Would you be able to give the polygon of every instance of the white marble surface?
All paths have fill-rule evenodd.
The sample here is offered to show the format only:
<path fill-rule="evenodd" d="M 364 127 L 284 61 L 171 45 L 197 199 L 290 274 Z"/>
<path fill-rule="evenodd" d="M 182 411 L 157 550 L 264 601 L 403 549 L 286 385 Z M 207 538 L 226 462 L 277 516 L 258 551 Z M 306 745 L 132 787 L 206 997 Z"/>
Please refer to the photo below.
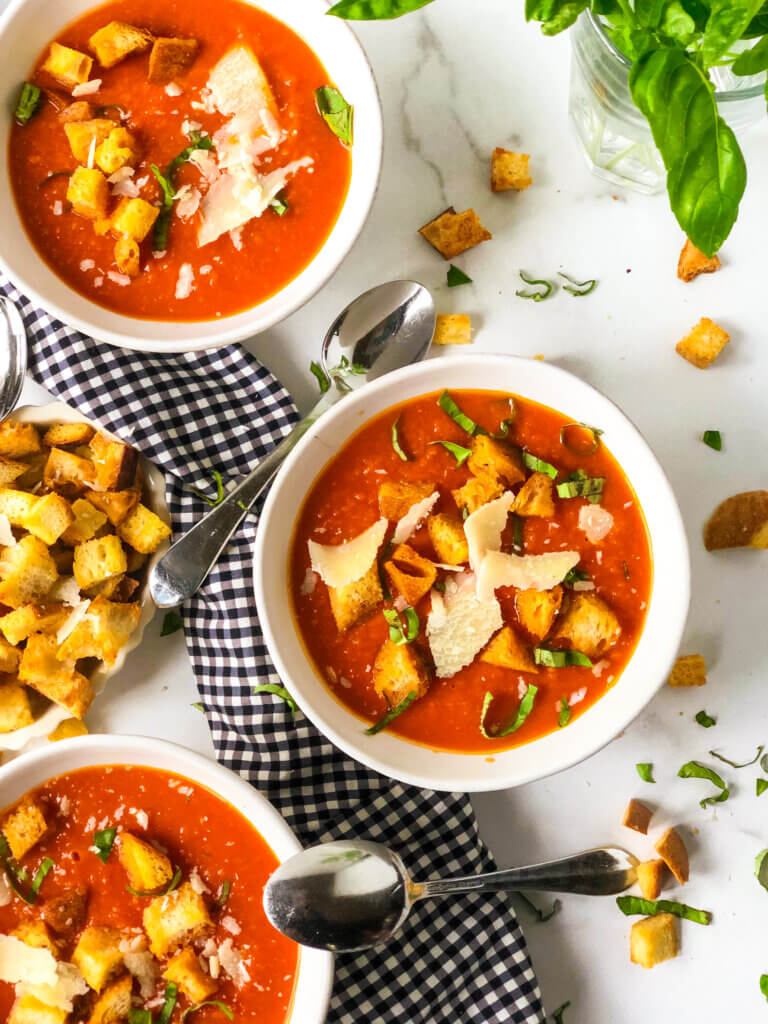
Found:
<path fill-rule="evenodd" d="M 546 39 L 523 22 L 521 0 L 439 0 L 424 12 L 396 22 L 359 27 L 378 78 L 386 117 L 387 144 L 381 188 L 369 222 L 352 255 L 326 290 L 292 319 L 252 342 L 253 351 L 280 376 L 305 408 L 315 391 L 307 366 L 329 319 L 356 293 L 386 278 L 412 275 L 434 289 L 439 310 L 472 313 L 477 349 L 543 356 L 580 375 L 616 400 L 644 432 L 669 474 L 683 509 L 692 552 L 694 595 L 684 648 L 705 654 L 711 666 L 707 688 L 693 692 L 664 690 L 625 734 L 583 765 L 527 787 L 476 799 L 483 833 L 502 865 L 534 861 L 617 840 L 644 856 L 652 844 L 619 826 L 624 803 L 634 794 L 658 807 L 652 828 L 681 823 L 692 854 L 692 880 L 685 889 L 686 901 L 715 911 L 711 928 L 683 924 L 681 957 L 648 973 L 628 963 L 628 924 L 609 899 L 564 898 L 562 913 L 544 925 L 523 918 L 547 1009 L 572 1000 L 565 1024 L 612 1022 L 758 1020 L 767 1012 L 757 979 L 768 967 L 762 922 L 768 896 L 752 877 L 754 855 L 768 844 L 768 796 L 756 803 L 753 768 L 722 771 L 733 784 L 732 799 L 715 809 L 698 808 L 707 784 L 675 779 L 678 766 L 714 747 L 741 761 L 768 739 L 766 596 L 768 555 L 752 551 L 708 555 L 700 542 L 701 525 L 715 504 L 729 493 L 766 486 L 766 379 L 764 223 L 768 206 L 768 132 L 763 125 L 744 140 L 751 180 L 738 225 L 723 253 L 723 272 L 684 286 L 674 277 L 681 236 L 664 199 L 622 193 L 590 176 L 577 150 L 567 118 L 569 52 L 566 38 Z M 160 640 L 158 619 L 90 718 L 93 729 L 159 734 L 211 753 L 205 721 L 190 705 L 197 695 L 180 635 Z M 495 239 L 457 260 L 476 284 L 448 292 L 443 262 L 416 236 L 415 229 L 449 204 L 475 207 Z M 701 373 L 675 355 L 674 343 L 704 314 L 728 328 L 733 341 L 714 368 Z M 551 275 L 559 269 L 601 281 L 593 295 L 579 301 L 563 293 L 540 305 L 515 298 L 518 268 Z M 525 194 L 493 196 L 487 187 L 488 157 L 495 144 L 529 151 L 534 184 Z M 706 427 L 722 430 L 726 451 L 714 454 L 697 439 Z M 653 790 L 634 774 L 635 761 L 653 761 L 658 782 Z M 716 728 L 704 731 L 692 719 L 703 706 L 719 720 Z"/>

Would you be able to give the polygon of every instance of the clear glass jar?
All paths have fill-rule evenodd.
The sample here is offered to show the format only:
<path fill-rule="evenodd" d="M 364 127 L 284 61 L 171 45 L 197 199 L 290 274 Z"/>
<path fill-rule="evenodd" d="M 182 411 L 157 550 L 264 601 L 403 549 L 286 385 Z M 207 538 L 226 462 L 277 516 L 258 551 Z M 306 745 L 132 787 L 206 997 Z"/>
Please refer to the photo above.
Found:
<path fill-rule="evenodd" d="M 613 183 L 650 195 L 665 188 L 666 174 L 661 157 L 655 146 L 648 123 L 632 101 L 628 81 L 631 63 L 617 48 L 598 19 L 587 12 L 581 15 L 571 30 L 572 51 L 569 113 L 586 160 L 593 173 Z M 712 69 L 711 75 L 716 87 L 716 98 L 720 114 L 738 134 L 765 118 L 764 74 L 741 78 L 732 74 L 729 66 Z"/>

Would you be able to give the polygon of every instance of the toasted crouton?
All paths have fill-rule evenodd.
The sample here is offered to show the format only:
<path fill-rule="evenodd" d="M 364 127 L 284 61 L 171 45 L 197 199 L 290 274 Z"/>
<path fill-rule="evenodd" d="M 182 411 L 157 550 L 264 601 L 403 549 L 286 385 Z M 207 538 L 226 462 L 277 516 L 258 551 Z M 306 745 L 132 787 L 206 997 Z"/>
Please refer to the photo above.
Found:
<path fill-rule="evenodd" d="M 110 228 L 117 237 L 126 237 L 140 243 L 147 237 L 159 214 L 159 208 L 141 198 L 132 198 L 122 197 L 110 219 Z M 132 474 L 130 478 L 121 476 L 105 478 L 102 489 L 115 490 L 129 486 L 132 481 Z M 122 446 L 128 450 L 123 455 L 134 459 L 131 474 L 135 469 L 136 452 L 128 446 Z M 110 449 L 113 455 L 117 454 L 116 449 Z M 115 445 L 120 442 L 108 442 Z M 92 441 L 92 448 L 96 449 Z"/>
<path fill-rule="evenodd" d="M 152 34 L 146 30 L 121 21 L 112 21 L 91 35 L 88 44 L 90 49 L 95 55 L 102 67 L 111 68 L 131 54 L 145 52 L 152 43 Z"/>
<path fill-rule="evenodd" d="M 27 467 L 25 472 L 13 482 L 18 487 L 28 491 L 34 489 L 43 482 L 44 469 L 48 458 L 48 452 L 42 449 L 41 451 L 25 457 L 24 461 Z"/>
<path fill-rule="evenodd" d="M 647 834 L 649 825 L 652 817 L 652 811 L 644 804 L 640 801 L 634 798 L 629 801 L 623 816 L 622 824 L 627 827 L 642 834 Z"/>
<path fill-rule="evenodd" d="M 75 213 L 88 219 L 97 220 L 106 216 L 110 193 L 108 180 L 99 168 L 91 168 L 79 166 L 74 171 L 69 180 L 66 197 Z"/>
<path fill-rule="evenodd" d="M 427 518 L 427 528 L 431 542 L 439 561 L 451 565 L 461 565 L 467 563 L 469 558 L 468 544 L 461 521 L 454 515 L 440 513 Z"/>
<path fill-rule="evenodd" d="M 366 574 L 352 583 L 340 588 L 328 587 L 329 598 L 332 612 L 339 632 L 345 632 L 371 615 L 384 600 L 378 570 L 378 565 L 375 561 Z"/>
<path fill-rule="evenodd" d="M 0 637 L 0 673 L 7 674 L 14 674 L 18 668 L 21 656 L 21 651 Z"/>
<path fill-rule="evenodd" d="M 518 590 L 515 594 L 515 609 L 519 623 L 527 632 L 538 641 L 542 640 L 549 634 L 556 616 L 560 609 L 563 598 L 563 588 L 558 585 L 548 591 L 526 590 Z"/>
<path fill-rule="evenodd" d="M 42 601 L 58 578 L 58 571 L 54 560 L 45 544 L 37 538 L 28 534 L 12 547 L 4 548 L 0 557 L 0 575 L 3 581 L 0 585 L 0 602 L 12 608 Z"/>
<path fill-rule="evenodd" d="M 17 997 L 12 1007 L 6 1024 L 66 1024 L 70 1011 L 49 1005 L 41 1001 L 34 994 L 28 993 Z"/>
<path fill-rule="evenodd" d="M 41 446 L 39 434 L 34 424 L 22 423 L 11 420 L 0 421 L 0 455 L 16 458 L 20 458 L 40 451 Z"/>
<path fill-rule="evenodd" d="M 163 957 L 185 943 L 190 943 L 210 930 L 213 925 L 202 895 L 196 892 L 189 882 L 185 882 L 175 890 L 165 895 L 153 899 L 143 912 L 143 925 L 149 941 L 150 949 L 154 956 Z"/>
<path fill-rule="evenodd" d="M 487 472 L 482 471 L 468 480 L 462 487 L 452 491 L 452 495 L 458 507 L 470 514 L 489 502 L 501 496 L 504 490 L 504 486 L 498 477 Z"/>
<path fill-rule="evenodd" d="M 88 985 L 96 992 L 101 992 L 107 982 L 123 966 L 123 954 L 120 947 L 123 936 L 117 928 L 102 926 L 89 926 L 82 932 L 72 955 L 72 962 L 77 966 Z"/>
<path fill-rule="evenodd" d="M 64 890 L 54 896 L 46 897 L 43 907 L 42 914 L 47 926 L 58 936 L 68 938 L 82 928 L 86 920 L 88 900 L 88 890 L 81 887 L 76 887 Z"/>
<path fill-rule="evenodd" d="M 71 120 L 65 123 L 64 130 L 73 155 L 80 164 L 88 164 L 91 150 L 101 144 L 115 127 L 115 122 L 107 118 L 94 118 L 86 121 L 76 120 Z"/>
<path fill-rule="evenodd" d="M 34 720 L 27 691 L 24 687 L 13 681 L 0 682 L 0 733 L 9 733 L 32 724 Z"/>
<path fill-rule="evenodd" d="M 129 886 L 140 892 L 151 892 L 165 887 L 172 879 L 173 869 L 169 858 L 146 841 L 128 832 L 123 832 L 120 836 L 118 852 L 120 864 L 127 873 Z"/>
<path fill-rule="evenodd" d="M 14 482 L 29 469 L 27 463 L 0 456 L 0 487 L 5 487 Z"/>
<path fill-rule="evenodd" d="M 108 521 L 107 515 L 91 501 L 78 498 L 72 504 L 73 521 L 61 536 L 62 543 L 75 546 L 91 539 L 103 528 Z M 93 492 L 86 492 L 93 495 Z"/>
<path fill-rule="evenodd" d="M 615 614 L 606 602 L 597 595 L 589 593 L 575 593 L 567 596 L 552 633 L 552 639 L 568 642 L 571 648 L 580 652 L 591 658 L 600 657 L 618 641 L 622 632 L 621 626 Z"/>
<path fill-rule="evenodd" d="M 28 639 L 19 668 L 19 680 L 66 709 L 70 714 L 79 719 L 83 717 L 91 702 L 93 695 L 89 680 L 70 665 L 62 663 L 56 656 L 57 646 L 56 639 L 42 634 L 34 634 Z"/>
<path fill-rule="evenodd" d="M 740 493 L 729 497 L 718 506 L 706 524 L 704 531 L 704 542 L 707 550 L 717 550 L 729 548 L 750 546 L 761 549 L 768 549 L 768 491 L 762 490 Z"/>
<path fill-rule="evenodd" d="M 661 893 L 662 881 L 665 865 L 661 858 L 637 863 L 637 878 L 643 899 L 656 901 Z"/>
<path fill-rule="evenodd" d="M 78 423 L 63 423 L 55 424 L 48 428 L 43 438 L 43 443 L 50 447 L 67 447 L 73 445 L 83 445 L 88 443 L 95 433 L 94 427 L 87 423 L 82 422 Z"/>
<path fill-rule="evenodd" d="M 107 175 L 111 175 L 123 167 L 136 165 L 140 158 L 140 148 L 134 135 L 122 126 L 115 126 L 106 138 L 97 146 L 94 156 L 94 161 L 97 167 Z"/>
<path fill-rule="evenodd" d="M 53 448 L 50 452 L 45 467 L 43 480 L 46 487 L 74 498 L 87 488 L 93 488 L 95 481 L 96 470 L 93 462 L 78 455 L 58 448 Z"/>
<path fill-rule="evenodd" d="M 389 560 L 384 563 L 384 568 L 390 581 L 399 594 L 413 607 L 431 588 L 437 578 L 437 571 L 433 563 L 419 554 L 407 544 L 400 544 L 392 553 Z"/>
<path fill-rule="evenodd" d="M 677 956 L 678 950 L 678 942 L 675 917 L 667 913 L 662 913 L 635 922 L 632 926 L 630 936 L 630 953 L 631 961 L 645 968 L 651 968 L 657 964 Z"/>
<path fill-rule="evenodd" d="M 470 344 L 472 340 L 471 319 L 469 315 L 463 314 L 437 314 L 436 323 L 432 344 L 436 346 L 459 345 Z"/>
<path fill-rule="evenodd" d="M 691 281 L 700 274 L 717 272 L 721 267 L 721 263 L 717 255 L 707 257 L 687 238 L 680 254 L 677 271 L 678 278 L 685 282 Z"/>
<path fill-rule="evenodd" d="M 21 921 L 14 930 L 10 932 L 11 935 L 32 948 L 39 949 L 45 949 L 57 959 L 59 955 L 59 948 L 51 935 L 45 922 L 41 919 Z"/>
<path fill-rule="evenodd" d="M 458 214 L 453 207 L 450 207 L 441 214 L 420 228 L 418 233 L 447 260 L 452 259 L 483 241 L 489 240 L 493 237 L 483 226 L 474 210 L 470 208 Z"/>
<path fill-rule="evenodd" d="M 378 499 L 380 511 L 383 516 L 391 521 L 396 521 L 402 518 L 412 506 L 430 496 L 435 490 L 434 484 L 430 482 L 404 482 L 387 480 L 380 485 L 378 491 Z"/>
<path fill-rule="evenodd" d="M 0 617 L 0 629 L 8 642 L 15 647 L 28 638 L 31 634 L 39 632 L 49 634 L 55 634 L 68 616 L 69 610 L 63 604 L 57 603 L 49 604 L 26 604 Z"/>
<path fill-rule="evenodd" d="M 707 368 L 715 359 L 730 340 L 729 334 L 710 319 L 705 317 L 701 319 L 688 335 L 679 342 L 676 347 L 677 353 L 695 366 L 702 369 Z"/>
<path fill-rule="evenodd" d="M 198 49 L 198 43 L 196 39 L 166 38 L 161 37 L 154 40 L 149 60 L 148 81 L 157 84 L 166 84 L 173 81 L 185 73 L 195 60 Z"/>
<path fill-rule="evenodd" d="M 493 192 L 497 192 L 509 190 L 521 191 L 526 189 L 533 183 L 528 170 L 530 154 L 519 154 L 496 146 L 493 152 L 491 162 L 491 188 Z"/>
<path fill-rule="evenodd" d="M 134 549 L 143 554 L 149 554 L 155 551 L 171 534 L 171 528 L 161 520 L 158 516 L 140 503 L 117 528 L 120 537 Z"/>
<path fill-rule="evenodd" d="M 554 491 L 554 482 L 546 473 L 534 472 L 525 482 L 517 494 L 511 512 L 521 516 L 536 516 L 544 518 L 554 516 L 555 512 Z"/>
<path fill-rule="evenodd" d="M 57 82 L 70 89 L 88 81 L 93 63 L 93 59 L 81 52 L 62 45 L 57 42 L 52 42 L 49 53 L 40 70 L 49 73 Z"/>
<path fill-rule="evenodd" d="M 534 673 L 538 671 L 530 651 L 515 631 L 509 626 L 505 626 L 495 635 L 480 656 L 480 660 L 493 665 L 518 671 Z"/>
<path fill-rule="evenodd" d="M 49 829 L 42 809 L 35 801 L 33 797 L 26 795 L 19 803 L 6 814 L 0 827 L 13 857 L 16 861 L 20 861 L 40 840 Z"/>
<path fill-rule="evenodd" d="M 81 590 L 87 590 L 97 584 L 123 574 L 127 571 L 127 562 L 125 552 L 119 537 L 115 535 L 108 535 L 81 543 L 75 548 L 73 568 L 73 574 Z"/>
<path fill-rule="evenodd" d="M 39 498 L 30 513 L 26 516 L 24 525 L 29 532 L 40 538 L 46 544 L 53 545 L 74 521 L 74 515 L 68 501 L 61 495 L 51 492 Z"/>
<path fill-rule="evenodd" d="M 108 665 L 114 664 L 120 649 L 124 646 L 137 626 L 141 611 L 139 603 L 129 604 L 113 603 L 103 596 L 97 596 L 89 605 L 87 618 L 80 621 L 58 649 L 57 656 L 63 662 L 75 662 L 81 658 L 94 657 L 100 658 Z"/>
<path fill-rule="evenodd" d="M 129 487 L 134 483 L 138 462 L 138 451 L 131 446 L 111 439 L 102 434 L 97 434 L 91 439 L 90 446 L 95 468 L 95 481 L 93 489 L 100 492 L 110 491 L 120 491 Z M 134 220 L 134 210 L 137 218 L 141 219 L 142 211 L 139 206 L 128 204 L 145 201 L 129 200 L 129 203 L 119 207 L 112 222 L 118 224 L 117 218 L 121 210 L 126 222 Z M 127 223 L 120 228 L 119 233 L 141 241 L 145 235 L 143 224 L 138 233 L 142 237 L 137 237 Z M 157 214 L 157 208 L 151 207 L 154 212 L 147 228 L 147 232 L 151 227 Z"/>
<path fill-rule="evenodd" d="M 704 658 L 699 654 L 681 656 L 677 659 L 668 680 L 668 684 L 673 687 L 701 686 L 706 684 L 706 663 Z"/>
<path fill-rule="evenodd" d="M 118 271 L 132 278 L 138 277 L 140 269 L 141 254 L 139 244 L 134 239 L 128 238 L 118 238 L 115 244 L 114 250 L 115 262 L 118 268 Z"/>
<path fill-rule="evenodd" d="M 129 1015 L 132 1005 L 132 994 L 133 980 L 131 974 L 125 973 L 107 986 L 93 1005 L 87 1024 L 119 1024 L 129 1019 Z"/>
<path fill-rule="evenodd" d="M 6 516 L 12 526 L 24 527 L 27 518 L 31 513 L 38 500 L 37 496 L 24 491 L 7 488 L 0 491 L 0 513 Z"/>
<path fill-rule="evenodd" d="M 168 963 L 163 973 L 163 977 L 168 981 L 175 983 L 184 996 L 193 1004 L 198 1004 L 208 1000 L 216 991 L 219 985 L 202 968 L 198 957 L 193 947 L 187 946 L 175 954 Z"/>
<path fill-rule="evenodd" d="M 138 504 L 140 496 L 136 490 L 128 490 L 99 492 L 91 491 L 86 492 L 87 500 L 108 518 L 112 525 L 117 526 L 124 521 Z"/>
<path fill-rule="evenodd" d="M 684 842 L 675 828 L 668 828 L 656 843 L 654 848 L 676 879 L 681 885 L 686 883 L 689 877 L 689 858 Z"/>
<path fill-rule="evenodd" d="M 430 678 L 423 660 L 412 644 L 396 644 L 388 638 L 379 650 L 374 661 L 372 678 L 374 688 L 379 695 L 385 699 L 389 707 L 397 707 L 411 692 L 415 693 L 417 698 L 424 696 L 429 688 Z"/>
<path fill-rule="evenodd" d="M 473 474 L 478 475 L 485 473 L 499 477 L 510 486 L 525 480 L 525 476 L 519 451 L 503 442 L 485 435 L 478 435 L 472 439 L 472 452 L 467 461 L 467 466 Z"/>

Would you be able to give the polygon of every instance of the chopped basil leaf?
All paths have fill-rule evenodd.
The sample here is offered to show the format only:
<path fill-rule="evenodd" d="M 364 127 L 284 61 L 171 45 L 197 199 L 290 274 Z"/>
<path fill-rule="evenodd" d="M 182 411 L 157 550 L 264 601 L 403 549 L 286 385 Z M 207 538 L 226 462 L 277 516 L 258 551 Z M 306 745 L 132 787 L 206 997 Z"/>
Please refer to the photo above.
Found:
<path fill-rule="evenodd" d="M 24 892 L 23 884 L 28 878 L 27 872 L 16 861 L 13 857 L 8 843 L 4 835 L 0 834 L 0 859 L 9 884 L 14 893 L 27 904 L 34 905 L 37 899 L 37 892 L 28 893 Z"/>
<path fill-rule="evenodd" d="M 429 445 L 441 445 L 455 457 L 457 464 L 457 468 L 461 466 L 472 453 L 472 450 L 450 441 L 437 441 L 435 442 L 429 442 Z"/>
<path fill-rule="evenodd" d="M 755 876 L 762 887 L 768 890 L 768 849 L 764 849 L 756 856 L 755 863 Z"/>
<path fill-rule="evenodd" d="M 61 178 L 70 178 L 73 172 L 70 170 L 62 170 L 60 171 L 55 171 L 48 174 L 38 185 L 38 189 L 42 189 L 52 181 Z"/>
<path fill-rule="evenodd" d="M 635 767 L 640 778 L 647 783 L 656 783 L 652 773 L 653 771 L 653 765 L 650 763 L 637 763 Z"/>
<path fill-rule="evenodd" d="M 195 702 L 191 704 L 191 706 L 202 713 L 205 713 L 205 709 L 202 702 Z"/>
<path fill-rule="evenodd" d="M 181 882 L 182 874 L 181 866 L 177 866 L 174 871 L 172 878 L 168 885 L 164 890 L 144 891 L 137 890 L 128 885 L 125 888 L 132 896 L 140 898 L 154 898 L 158 896 L 164 896 L 175 890 Z"/>
<path fill-rule="evenodd" d="M 451 264 L 447 272 L 447 286 L 452 288 L 466 284 L 473 283 L 471 278 L 459 268 Z"/>
<path fill-rule="evenodd" d="M 764 974 L 760 976 L 760 991 L 768 1001 L 768 975 Z"/>
<path fill-rule="evenodd" d="M 763 778 L 758 777 L 756 780 L 756 797 L 762 795 L 768 787 L 768 780 Z"/>
<path fill-rule="evenodd" d="M 317 380 L 321 394 L 325 394 L 330 389 L 330 381 L 321 367 L 314 359 L 310 364 L 310 370 Z"/>
<path fill-rule="evenodd" d="M 95 854 L 103 863 L 107 863 L 112 850 L 117 833 L 117 827 L 109 827 L 94 833 L 94 840 L 93 844 Z"/>
<path fill-rule="evenodd" d="M 574 650 L 555 650 L 543 647 L 535 647 L 534 652 L 534 659 L 536 664 L 551 668 L 559 668 L 575 666 L 592 668 L 593 663 L 585 654 Z"/>
<path fill-rule="evenodd" d="M 708 751 L 710 755 L 734 768 L 737 769 L 753 765 L 757 762 L 763 752 L 764 746 L 760 745 L 754 758 L 745 763 L 737 763 L 719 754 L 712 750 Z"/>
<path fill-rule="evenodd" d="M 197 132 L 191 132 L 189 145 L 170 161 L 163 173 L 155 164 L 151 164 L 150 168 L 160 186 L 162 193 L 162 203 L 160 211 L 153 228 L 153 251 L 162 252 L 167 249 L 168 237 L 174 201 L 176 196 L 175 181 L 175 175 L 180 166 L 188 161 L 193 152 L 199 150 L 210 150 L 213 145 L 212 139 Z"/>
<path fill-rule="evenodd" d="M 564 695 L 560 701 L 560 707 L 558 717 L 558 726 L 561 728 L 565 727 L 569 722 L 572 716 L 572 712 L 567 699 Z"/>
<path fill-rule="evenodd" d="M 234 1013 L 230 1008 L 221 1002 L 216 1000 L 213 1000 L 200 1003 L 187 1008 L 183 1012 L 180 1019 L 180 1024 L 184 1022 L 189 1015 L 205 1007 L 216 1007 L 226 1016 L 229 1021 L 234 1021 Z"/>
<path fill-rule="evenodd" d="M 566 575 L 563 580 L 563 583 L 567 586 L 573 586 L 573 583 L 591 580 L 590 574 L 584 570 L 577 568 L 572 568 Z"/>
<path fill-rule="evenodd" d="M 397 645 L 404 645 L 412 642 L 418 634 L 419 628 L 419 618 L 414 608 L 409 606 L 404 609 L 403 613 L 406 620 L 406 625 L 404 630 L 400 614 L 396 609 L 384 609 L 383 614 L 389 626 L 389 639 Z"/>
<path fill-rule="evenodd" d="M 543 290 L 526 290 L 522 289 L 515 292 L 515 296 L 527 299 L 531 299 L 537 303 L 549 297 L 553 290 L 553 285 L 550 281 L 535 279 L 527 275 L 524 271 L 520 270 L 519 275 L 524 282 L 532 286 L 543 287 Z"/>
<path fill-rule="evenodd" d="M 280 193 L 271 201 L 270 206 L 271 208 L 277 215 L 282 216 L 288 211 L 289 207 L 282 193 Z"/>
<path fill-rule="evenodd" d="M 445 593 L 446 589 L 446 584 L 444 580 L 436 580 L 433 585 L 433 589 L 440 593 Z"/>
<path fill-rule="evenodd" d="M 627 916 L 639 915 L 650 916 L 660 913 L 668 913 L 686 920 L 708 926 L 711 920 L 711 912 L 699 910 L 677 901 L 668 900 L 650 901 L 634 896 L 617 896 L 617 907 Z"/>
<path fill-rule="evenodd" d="M 196 496 L 210 506 L 215 507 L 221 503 L 224 497 L 224 487 L 221 474 L 216 470 L 212 470 L 212 474 L 217 487 L 217 494 L 215 498 L 210 498 L 199 492 L 195 489 L 190 487 L 189 489 Z"/>
<path fill-rule="evenodd" d="M 524 549 L 524 537 L 525 521 L 524 517 L 512 513 L 513 539 L 513 547 L 518 551 L 522 552 Z"/>
<path fill-rule="evenodd" d="M 178 991 L 177 986 L 174 982 L 169 981 L 166 985 L 164 1003 L 157 1019 L 157 1024 L 169 1024 L 176 1004 Z"/>
<path fill-rule="evenodd" d="M 252 692 L 255 695 L 261 693 L 270 693 L 280 698 L 286 703 L 293 714 L 299 710 L 297 703 L 285 687 L 278 684 L 266 683 L 255 686 Z"/>
<path fill-rule="evenodd" d="M 327 85 L 315 89 L 315 100 L 317 109 L 330 128 L 345 146 L 351 146 L 353 141 L 353 121 L 354 109 L 352 105 L 348 104 L 337 88 Z"/>
<path fill-rule="evenodd" d="M 29 121 L 38 110 L 41 98 L 41 90 L 36 86 L 26 81 L 22 86 L 14 113 L 14 117 L 19 125 L 26 125 Z"/>
<path fill-rule="evenodd" d="M 487 713 L 494 698 L 492 693 L 486 692 L 484 698 L 480 720 L 480 731 L 485 738 L 492 739 L 504 737 L 518 730 L 523 724 L 533 709 L 534 703 L 538 688 L 532 684 L 528 684 L 526 692 L 521 701 L 515 716 L 506 727 L 497 727 L 491 734 L 486 730 L 485 721 Z"/>
<path fill-rule="evenodd" d="M 600 436 L 605 432 L 601 429 L 595 427 L 580 421 L 565 424 L 561 429 L 560 434 L 560 443 L 565 447 L 573 454 L 579 456 L 587 456 L 595 453 L 598 449 L 600 445 Z M 588 432 L 591 436 L 591 442 L 587 448 L 578 445 L 574 445 L 573 440 L 568 441 L 569 432 L 573 428 L 577 428 Z"/>
<path fill-rule="evenodd" d="M 552 1024 L 564 1024 L 564 1011 L 569 1008 L 571 1004 L 570 1000 L 568 1000 L 555 1010 L 553 1011 Z"/>
<path fill-rule="evenodd" d="M 460 427 L 467 433 L 471 435 L 480 434 L 486 434 L 487 432 L 477 424 L 468 416 L 462 412 L 446 389 L 441 395 L 437 403 L 444 412 Z"/>
<path fill-rule="evenodd" d="M 597 279 L 591 279 L 581 282 L 577 281 L 564 272 L 559 272 L 559 276 L 571 283 L 562 286 L 564 290 L 577 297 L 588 295 L 594 290 L 597 284 Z"/>
<path fill-rule="evenodd" d="M 364 731 L 366 735 L 374 735 L 386 728 L 394 719 L 404 712 L 417 697 L 417 691 L 411 691 L 400 704 L 391 709 L 377 722 Z"/>
<path fill-rule="evenodd" d="M 709 447 L 716 451 L 722 451 L 722 439 L 720 431 L 716 430 L 706 430 L 703 434 L 701 440 Z"/>
<path fill-rule="evenodd" d="M 183 624 L 182 617 L 179 612 L 172 610 L 167 613 L 164 617 L 161 629 L 160 637 L 171 635 L 181 629 Z"/>
<path fill-rule="evenodd" d="M 232 881 L 226 878 L 222 883 L 221 889 L 215 901 L 217 906 L 221 909 L 226 903 L 230 894 L 232 886 Z"/>
<path fill-rule="evenodd" d="M 551 909 L 546 913 L 539 908 L 526 894 L 520 891 L 516 891 L 512 894 L 520 899 L 537 918 L 540 923 L 545 923 L 554 917 L 559 911 L 562 905 L 560 899 L 554 899 Z"/>
<path fill-rule="evenodd" d="M 514 415 L 501 421 L 498 432 L 490 435 L 492 437 L 498 440 L 506 438 L 509 433 L 510 426 L 514 424 L 515 420 Z"/>
<path fill-rule="evenodd" d="M 403 450 L 400 444 L 398 434 L 398 426 L 400 417 L 397 417 L 393 423 L 391 431 L 392 445 L 395 452 L 401 460 L 406 462 L 410 461 L 408 457 Z"/>
<path fill-rule="evenodd" d="M 695 715 L 695 719 L 698 724 L 705 728 L 710 728 L 716 724 L 716 719 L 709 715 L 703 709 Z"/>
<path fill-rule="evenodd" d="M 554 480 L 558 474 L 558 470 L 551 464 L 539 458 L 526 450 L 522 451 L 522 459 L 525 466 L 535 472 L 540 472 L 545 474 Z"/>
<path fill-rule="evenodd" d="M 582 497 L 592 503 L 597 503 L 601 500 L 605 479 L 602 477 L 590 478 L 585 471 L 580 469 L 571 474 L 563 482 L 556 485 L 557 495 L 562 498 L 569 498 Z"/>
<path fill-rule="evenodd" d="M 129 1024 L 153 1024 L 152 1014 L 150 1010 L 130 1008 L 128 1012 L 128 1020 Z"/>
<path fill-rule="evenodd" d="M 52 859 L 47 856 L 42 862 L 33 879 L 31 885 L 31 892 L 37 895 L 44 880 L 47 875 L 53 867 L 54 863 Z"/>
<path fill-rule="evenodd" d="M 678 773 L 678 777 L 687 778 L 705 779 L 711 782 L 721 791 L 718 795 L 705 798 L 700 801 L 700 806 L 704 808 L 711 804 L 723 802 L 728 799 L 730 794 L 725 782 L 717 773 L 695 761 L 690 761 L 682 766 Z"/>

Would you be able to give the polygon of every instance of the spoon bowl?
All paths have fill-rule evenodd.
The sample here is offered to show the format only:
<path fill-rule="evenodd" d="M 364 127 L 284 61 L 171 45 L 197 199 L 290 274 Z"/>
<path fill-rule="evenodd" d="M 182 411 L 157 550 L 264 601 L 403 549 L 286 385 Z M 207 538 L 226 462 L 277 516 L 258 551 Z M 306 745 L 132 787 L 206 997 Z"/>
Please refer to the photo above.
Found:
<path fill-rule="evenodd" d="M 21 315 L 15 304 L 7 299 L 1 297 L 0 302 L 0 371 L 0 420 L 4 420 L 13 410 L 18 403 L 24 383 L 27 365 L 27 345 L 26 332 Z"/>

